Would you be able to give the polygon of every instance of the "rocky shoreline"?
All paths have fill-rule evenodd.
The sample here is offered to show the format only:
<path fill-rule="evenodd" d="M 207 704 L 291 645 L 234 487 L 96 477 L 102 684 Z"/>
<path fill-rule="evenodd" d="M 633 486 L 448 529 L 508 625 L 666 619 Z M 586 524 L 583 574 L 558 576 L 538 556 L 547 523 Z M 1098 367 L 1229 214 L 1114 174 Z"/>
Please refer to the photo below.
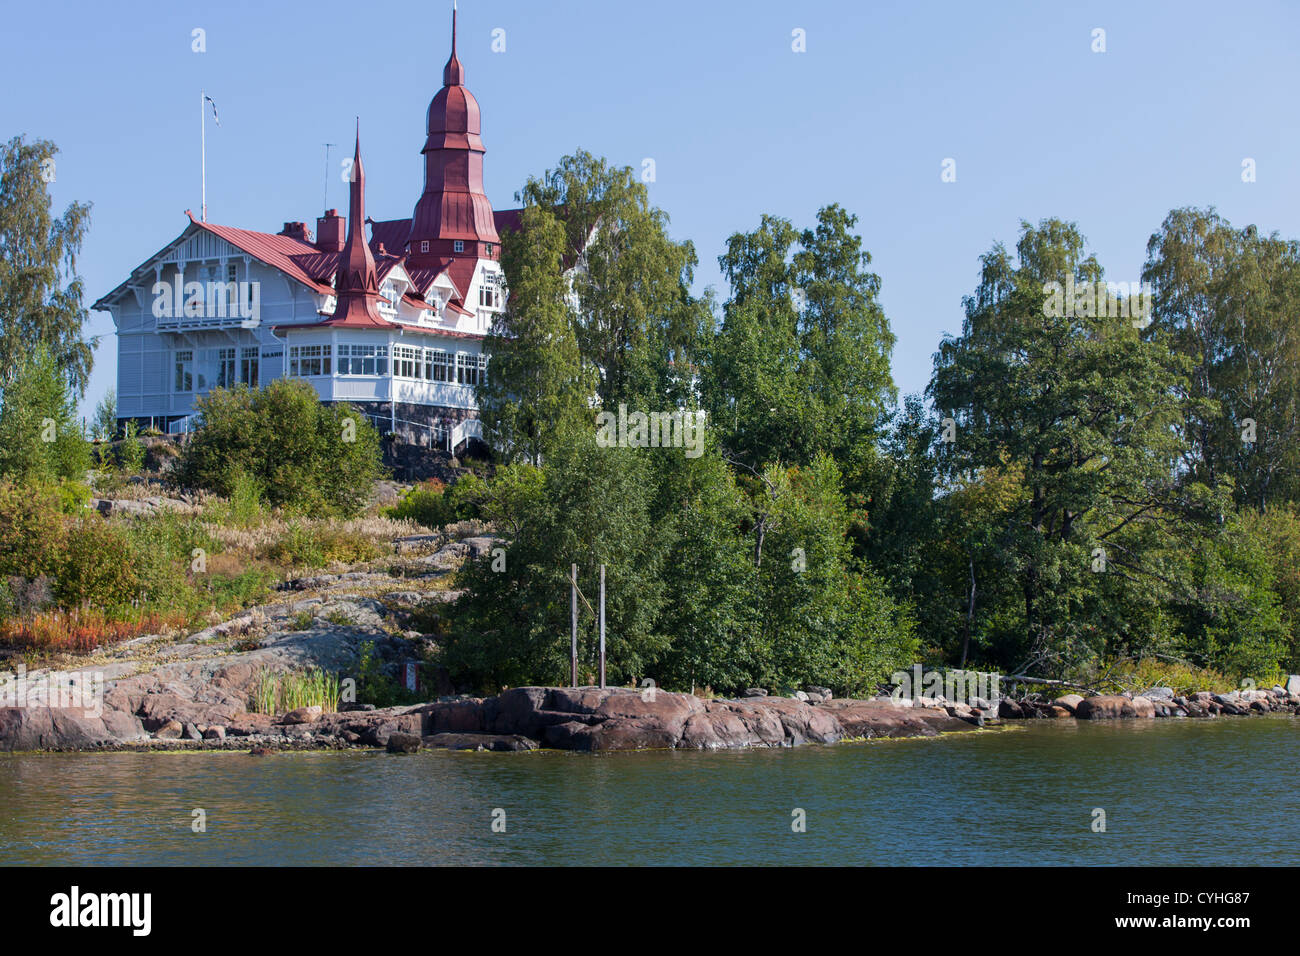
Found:
<path fill-rule="evenodd" d="M 397 754 L 436 749 L 518 752 L 544 748 L 590 752 L 662 749 L 711 750 L 827 744 L 848 740 L 919 737 L 978 730 L 988 723 L 1034 719 L 1108 720 L 1174 718 L 1208 719 L 1271 713 L 1300 714 L 1300 697 L 1283 687 L 1221 695 L 1202 692 L 1185 698 L 1159 687 L 1140 695 L 1065 696 L 1048 701 L 1035 698 L 952 704 L 936 699 L 803 699 L 760 695 L 731 699 L 702 699 L 688 694 L 620 688 L 522 687 L 488 698 L 454 697 L 417 705 L 383 708 L 355 707 L 330 714 L 309 706 L 279 716 L 246 712 L 236 695 L 221 692 L 241 682 L 235 664 L 212 673 L 205 699 L 185 697 L 159 687 L 117 686 L 106 695 L 104 715 L 92 718 L 66 708 L 34 707 L 0 709 L 0 751 L 129 751 L 228 750 L 261 753 L 307 750 L 380 749 Z"/>

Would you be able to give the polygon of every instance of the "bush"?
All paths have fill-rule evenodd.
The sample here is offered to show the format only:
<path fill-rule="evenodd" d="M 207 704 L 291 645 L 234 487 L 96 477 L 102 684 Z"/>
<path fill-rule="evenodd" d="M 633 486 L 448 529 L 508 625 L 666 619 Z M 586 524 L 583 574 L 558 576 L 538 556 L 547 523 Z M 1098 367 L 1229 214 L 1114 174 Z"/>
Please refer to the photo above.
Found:
<path fill-rule="evenodd" d="M 0 576 L 16 576 L 30 578 L 57 573 L 65 535 L 64 526 L 57 497 L 47 489 L 22 488 L 12 484 L 0 484 Z"/>
<path fill-rule="evenodd" d="M 242 385 L 230 390 L 216 388 L 197 401 L 201 422 L 178 459 L 177 478 L 183 485 L 210 490 L 229 499 L 242 494 L 247 501 L 251 479 L 268 504 L 298 513 L 351 516 L 359 512 L 369 500 L 375 479 L 380 476 L 380 436 L 362 415 L 347 405 L 323 405 L 310 385 L 294 379 L 278 379 L 256 392 Z"/>
<path fill-rule="evenodd" d="M 145 449 L 138 437 L 138 430 L 135 421 L 126 421 L 123 430 L 123 437 L 116 447 L 116 456 L 119 467 L 124 474 L 139 474 L 143 469 L 145 457 Z"/>
<path fill-rule="evenodd" d="M 457 520 L 452 503 L 448 499 L 448 486 L 434 478 L 409 490 L 398 504 L 384 511 L 385 516 L 396 519 L 411 519 L 427 528 L 436 529 Z"/>
<path fill-rule="evenodd" d="M 87 604 L 102 608 L 126 607 L 139 598 L 138 578 L 126 529 L 93 514 L 77 521 L 69 529 L 56 577 L 55 595 L 66 608 Z"/>
<path fill-rule="evenodd" d="M 283 536 L 266 550 L 266 556 L 272 560 L 296 568 L 322 568 L 333 562 L 348 564 L 370 560 L 378 556 L 379 548 L 368 538 L 360 534 L 326 526 L 315 526 L 292 520 Z"/>

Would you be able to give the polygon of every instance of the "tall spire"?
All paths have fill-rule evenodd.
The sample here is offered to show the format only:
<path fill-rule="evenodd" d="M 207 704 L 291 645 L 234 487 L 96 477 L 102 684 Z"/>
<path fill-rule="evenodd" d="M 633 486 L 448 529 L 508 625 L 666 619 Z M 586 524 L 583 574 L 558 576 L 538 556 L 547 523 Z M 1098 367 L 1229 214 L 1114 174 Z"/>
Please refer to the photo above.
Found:
<path fill-rule="evenodd" d="M 365 218 L 364 199 L 365 175 L 360 155 L 359 122 L 358 118 L 355 151 L 350 180 L 350 197 L 347 239 L 342 250 L 335 278 L 336 306 L 329 324 L 368 325 L 385 326 L 389 325 L 378 313 L 379 293 L 375 261 L 365 237 Z"/>
<path fill-rule="evenodd" d="M 464 85 L 464 70 L 457 56 L 456 48 L 457 26 L 457 9 L 456 0 L 453 1 L 452 41 L 450 57 L 444 69 L 443 85 L 448 87 Z"/>
<path fill-rule="evenodd" d="M 483 158 L 485 150 L 480 135 L 480 112 L 477 100 L 463 84 L 465 74 L 457 53 L 457 9 L 453 6 L 451 54 L 444 70 L 443 84 L 428 108 L 426 127 L 427 137 L 422 152 L 425 168 L 424 189 L 413 213 L 406 254 L 414 268 L 440 268 L 447 256 L 495 257 L 499 240 L 490 203 L 483 187 Z"/>

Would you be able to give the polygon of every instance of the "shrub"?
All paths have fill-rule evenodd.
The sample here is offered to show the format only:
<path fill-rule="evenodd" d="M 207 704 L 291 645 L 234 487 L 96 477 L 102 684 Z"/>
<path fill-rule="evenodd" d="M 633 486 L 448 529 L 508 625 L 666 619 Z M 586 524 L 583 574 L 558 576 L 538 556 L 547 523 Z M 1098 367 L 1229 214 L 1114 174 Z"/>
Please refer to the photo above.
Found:
<path fill-rule="evenodd" d="M 111 614 L 103 609 L 82 607 L 67 611 L 47 611 L 0 621 L 0 643 L 16 648 L 37 650 L 45 652 L 69 652 L 84 653 L 145 634 L 167 632 L 185 625 L 184 616 L 176 613 L 142 612 Z"/>
<path fill-rule="evenodd" d="M 448 499 L 446 485 L 435 479 L 426 482 L 409 490 L 398 504 L 385 510 L 384 515 L 392 518 L 413 520 L 427 528 L 437 529 L 448 523 L 457 520 L 452 503 Z"/>
<path fill-rule="evenodd" d="M 290 522 L 285 534 L 267 549 L 266 556 L 275 561 L 296 568 L 322 568 L 333 562 L 348 564 L 370 560 L 378 556 L 380 548 L 368 538 L 358 533 L 320 525 L 313 525 L 295 520 Z"/>
<path fill-rule="evenodd" d="M 137 570 L 133 565 L 129 540 L 125 529 L 94 514 L 74 522 L 68 530 L 65 549 L 61 557 L 56 577 L 55 593 L 62 604 L 69 607 L 87 604 L 103 608 L 128 606 L 139 597 Z"/>
<path fill-rule="evenodd" d="M 12 484 L 0 484 L 0 575 L 29 578 L 56 574 L 65 534 L 57 498 L 47 489 L 22 488 Z"/>
<path fill-rule="evenodd" d="M 214 389 L 198 401 L 201 423 L 178 458 L 177 477 L 183 485 L 210 490 L 228 498 L 249 494 L 247 480 L 252 479 L 269 505 L 301 513 L 351 516 L 359 512 L 369 500 L 375 479 L 380 475 L 380 449 L 378 433 L 362 415 L 347 405 L 323 405 L 310 385 L 294 379 L 278 379 L 256 392 L 242 385 L 232 389 Z"/>
<path fill-rule="evenodd" d="M 116 447 L 116 456 L 119 468 L 126 474 L 139 474 L 143 469 L 145 454 L 145 449 L 138 437 L 137 427 L 135 421 L 126 421 L 123 430 L 123 437 Z"/>

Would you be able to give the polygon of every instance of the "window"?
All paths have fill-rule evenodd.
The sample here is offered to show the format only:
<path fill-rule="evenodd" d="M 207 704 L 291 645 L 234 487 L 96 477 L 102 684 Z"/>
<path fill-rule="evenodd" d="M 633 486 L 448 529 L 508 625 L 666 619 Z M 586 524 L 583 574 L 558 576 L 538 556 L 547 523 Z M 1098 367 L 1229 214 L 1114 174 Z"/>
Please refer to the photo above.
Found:
<path fill-rule="evenodd" d="M 482 283 L 479 290 L 479 305 L 483 307 L 494 308 L 498 307 L 500 299 L 498 290 L 499 278 L 497 272 L 485 271 L 482 278 Z"/>
<path fill-rule="evenodd" d="M 175 392 L 193 392 L 193 350 L 185 350 L 175 352 Z"/>
<path fill-rule="evenodd" d="M 240 373 L 240 380 L 246 383 L 252 388 L 257 388 L 259 381 L 259 351 L 257 347 L 242 348 L 241 354 Z"/>
<path fill-rule="evenodd" d="M 455 366 L 454 357 L 443 350 L 435 349 L 426 349 L 425 357 L 428 368 L 428 377 L 431 381 L 442 382 L 454 381 L 454 372 Z"/>
<path fill-rule="evenodd" d="M 409 346 L 393 346 L 393 373 L 395 377 L 418 378 L 418 350 Z"/>
<path fill-rule="evenodd" d="M 341 345 L 339 349 L 338 372 L 342 375 L 352 375 L 385 376 L 387 372 L 387 346 L 363 345 Z"/>
<path fill-rule="evenodd" d="M 312 346 L 296 346 L 290 347 L 289 375 L 299 377 L 330 375 L 330 367 L 331 345 L 314 345 Z"/>
<path fill-rule="evenodd" d="M 457 253 L 464 253 L 464 240 L 454 240 L 453 245 L 453 251 Z"/>
<path fill-rule="evenodd" d="M 385 282 L 381 289 L 382 298 L 378 306 L 386 311 L 396 311 L 398 297 L 395 286 L 392 282 Z"/>
<path fill-rule="evenodd" d="M 420 251 L 423 253 L 427 253 L 429 250 L 429 242 L 426 240 L 420 242 Z"/>
<path fill-rule="evenodd" d="M 485 383 L 486 379 L 485 373 L 487 360 L 486 356 L 463 353 L 456 353 L 456 363 L 457 383 L 472 386 Z"/>
<path fill-rule="evenodd" d="M 231 388 L 236 382 L 236 348 L 223 348 L 218 350 L 218 370 L 216 383 L 218 388 Z"/>
<path fill-rule="evenodd" d="M 227 286 L 223 293 L 226 300 L 227 315 L 235 315 L 238 304 L 237 299 L 237 268 L 235 264 L 228 264 L 226 272 L 227 276 Z"/>
<path fill-rule="evenodd" d="M 484 243 L 485 254 L 488 256 L 492 256 L 494 252 L 494 243 Z"/>

